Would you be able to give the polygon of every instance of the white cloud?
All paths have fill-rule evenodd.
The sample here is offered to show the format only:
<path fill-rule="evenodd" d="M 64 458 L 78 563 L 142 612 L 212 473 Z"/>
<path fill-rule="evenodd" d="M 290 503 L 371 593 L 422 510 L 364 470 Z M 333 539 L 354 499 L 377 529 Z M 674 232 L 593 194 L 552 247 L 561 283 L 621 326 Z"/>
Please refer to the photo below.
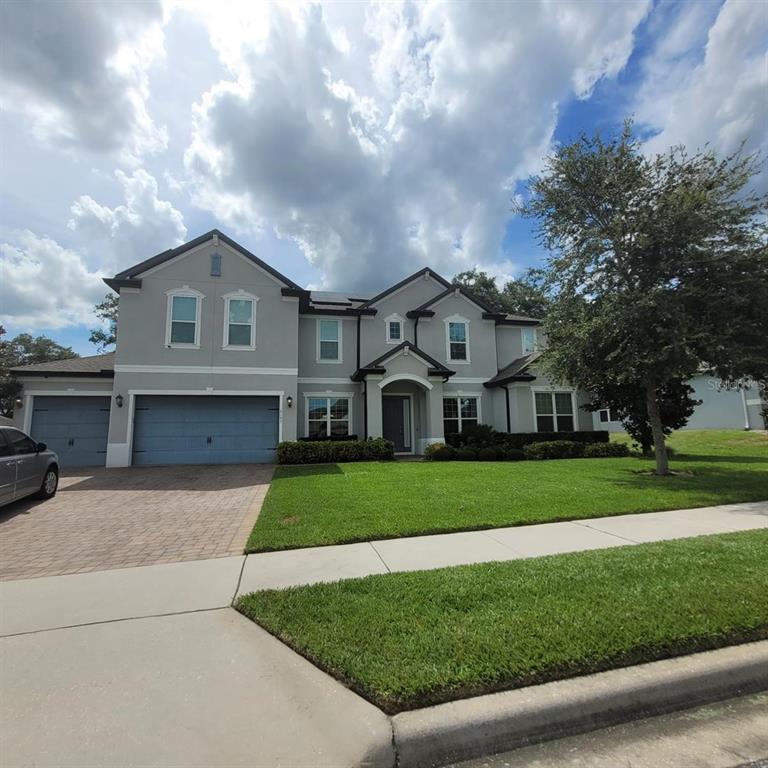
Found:
<path fill-rule="evenodd" d="M 0 321 L 33 330 L 44 328 L 60 328 L 72 325 L 95 322 L 92 308 L 107 292 L 99 273 L 90 271 L 79 253 L 64 248 L 52 239 L 38 236 L 28 230 L 12 231 L 6 242 L 0 243 Z"/>
<path fill-rule="evenodd" d="M 143 155 L 163 150 L 167 143 L 167 131 L 153 122 L 146 106 L 149 89 L 148 70 L 163 54 L 162 8 L 158 0 L 147 0 L 141 3 L 112 1 L 108 3 L 27 0 L 0 4 L 0 21 L 3 31 L 3 51 L 0 57 L 0 82 L 4 109 L 23 114 L 39 141 L 71 151 L 82 148 L 97 152 L 118 152 L 124 161 L 135 162 Z"/>
<path fill-rule="evenodd" d="M 89 196 L 83 194 L 71 207 L 72 218 L 67 225 L 77 234 L 84 251 L 97 259 L 102 268 L 113 273 L 166 249 L 182 243 L 187 233 L 182 214 L 168 201 L 158 199 L 158 185 L 156 179 L 144 169 L 138 169 L 131 176 L 117 170 L 115 176 L 123 188 L 125 203 L 112 208 L 101 204 Z"/>
<path fill-rule="evenodd" d="M 212 41 L 233 78 L 210 89 L 195 106 L 193 139 L 185 158 L 197 203 L 240 231 L 257 231 L 269 223 L 280 236 L 293 239 L 323 274 L 326 285 L 371 289 L 380 284 L 382 263 L 393 277 L 426 262 L 450 274 L 473 264 L 498 262 L 505 224 L 510 215 L 509 183 L 535 171 L 552 138 L 559 103 L 574 96 L 585 98 L 600 78 L 617 74 L 632 51 L 634 29 L 648 11 L 648 3 L 507 3 L 485 4 L 482 13 L 468 3 L 386 3 L 372 6 L 365 12 L 339 5 L 282 8 L 261 3 L 254 17 L 227 27 L 209 17 Z"/>
<path fill-rule="evenodd" d="M 709 144 L 722 153 L 734 152 L 744 140 L 748 151 L 768 147 L 768 110 L 765 103 L 768 90 L 768 16 L 762 3 L 727 0 L 713 21 L 711 14 L 712 6 L 703 3 L 685 7 L 672 25 L 657 41 L 645 65 L 645 76 L 635 109 L 638 120 L 659 131 L 647 144 L 648 151 L 663 152 L 671 145 L 686 144 L 691 151 Z"/>

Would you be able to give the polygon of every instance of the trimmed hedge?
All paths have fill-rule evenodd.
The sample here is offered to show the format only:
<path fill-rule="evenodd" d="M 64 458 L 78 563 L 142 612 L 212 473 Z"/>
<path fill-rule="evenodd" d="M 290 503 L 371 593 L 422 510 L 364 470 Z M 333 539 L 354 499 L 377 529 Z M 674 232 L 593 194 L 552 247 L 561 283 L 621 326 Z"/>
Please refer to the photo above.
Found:
<path fill-rule="evenodd" d="M 298 438 L 298 442 L 322 442 L 333 441 L 342 442 L 358 441 L 359 437 L 353 434 L 351 435 L 328 435 L 324 437 L 302 437 Z"/>
<path fill-rule="evenodd" d="M 338 441 L 334 440 L 308 441 L 290 441 L 278 443 L 277 456 L 279 464 L 306 464 L 390 460 L 394 459 L 394 446 L 392 442 L 381 438 L 376 439 Z"/>
<path fill-rule="evenodd" d="M 593 443 L 585 445 L 583 454 L 585 458 L 626 457 L 630 455 L 630 451 L 628 445 L 624 443 Z"/>
<path fill-rule="evenodd" d="M 534 443 L 524 447 L 524 451 L 526 458 L 536 460 L 578 458 L 584 456 L 585 448 L 585 444 L 574 441 L 559 440 Z"/>
<path fill-rule="evenodd" d="M 440 461 L 455 460 L 455 450 L 452 446 L 441 443 L 434 443 L 427 446 L 424 452 L 424 455 L 427 460 Z"/>
<path fill-rule="evenodd" d="M 446 435 L 446 443 L 455 448 L 471 447 L 477 450 L 486 447 L 521 450 L 527 445 L 540 442 L 563 441 L 576 442 L 584 444 L 599 443 L 607 443 L 611 440 L 608 430 L 562 432 L 505 433 L 496 431 L 489 425 L 469 425 L 463 432 Z"/>

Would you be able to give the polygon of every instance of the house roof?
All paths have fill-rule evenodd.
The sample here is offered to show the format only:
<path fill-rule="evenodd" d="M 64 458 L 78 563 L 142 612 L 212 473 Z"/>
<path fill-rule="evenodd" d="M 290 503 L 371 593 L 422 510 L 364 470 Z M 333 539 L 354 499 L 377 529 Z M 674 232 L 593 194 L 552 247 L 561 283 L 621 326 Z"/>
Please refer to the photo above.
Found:
<path fill-rule="evenodd" d="M 501 386 L 505 384 L 517 381 L 524 382 L 535 380 L 535 376 L 526 372 L 529 366 L 541 357 L 541 353 L 535 352 L 523 356 L 514 360 L 509 364 L 503 368 L 493 377 L 486 382 L 484 382 L 484 386 L 489 388 Z"/>
<path fill-rule="evenodd" d="M 415 309 L 408 312 L 408 317 L 427 316 L 434 315 L 434 311 L 429 310 L 430 307 L 439 301 L 453 293 L 459 293 L 476 305 L 486 313 L 493 314 L 493 308 L 489 306 L 486 302 L 478 297 L 462 286 L 450 284 L 445 290 L 433 297 Z"/>
<path fill-rule="evenodd" d="M 217 236 L 222 241 L 261 268 L 270 274 L 287 287 L 297 290 L 302 290 L 300 286 L 259 258 L 235 241 L 217 229 L 213 229 L 208 232 L 196 238 L 173 249 L 169 249 L 134 265 L 118 273 L 112 278 L 107 278 L 103 281 L 110 287 L 117 291 L 122 287 L 141 287 L 140 275 L 151 269 L 179 256 Z"/>
<path fill-rule="evenodd" d="M 407 277 L 366 301 L 362 306 L 368 307 L 415 280 L 424 276 L 428 275 L 447 288 L 451 286 L 451 283 L 429 267 L 425 267 Z"/>
<path fill-rule="evenodd" d="M 419 349 L 416 345 L 411 342 L 406 340 L 366 365 L 359 368 L 351 377 L 353 381 L 359 381 L 369 374 L 380 374 L 386 372 L 386 368 L 383 365 L 386 361 L 405 350 L 407 350 L 419 357 L 428 365 L 428 375 L 441 375 L 447 378 L 454 375 L 455 371 L 450 370 L 444 365 L 426 353 Z"/>
<path fill-rule="evenodd" d="M 36 363 L 11 369 L 11 373 L 18 376 L 69 376 L 110 378 L 114 376 L 114 364 L 115 352 L 92 356 L 71 358 L 41 363 Z"/>

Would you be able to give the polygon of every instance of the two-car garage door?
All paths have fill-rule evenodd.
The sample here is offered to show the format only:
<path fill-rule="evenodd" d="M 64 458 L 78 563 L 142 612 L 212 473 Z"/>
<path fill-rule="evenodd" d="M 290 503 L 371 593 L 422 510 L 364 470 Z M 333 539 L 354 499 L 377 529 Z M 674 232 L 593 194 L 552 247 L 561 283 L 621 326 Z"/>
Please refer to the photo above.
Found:
<path fill-rule="evenodd" d="M 136 395 L 133 435 L 133 465 L 145 465 L 251 463 L 273 462 L 276 457 L 279 427 L 279 399 L 275 396 L 206 396 Z"/>

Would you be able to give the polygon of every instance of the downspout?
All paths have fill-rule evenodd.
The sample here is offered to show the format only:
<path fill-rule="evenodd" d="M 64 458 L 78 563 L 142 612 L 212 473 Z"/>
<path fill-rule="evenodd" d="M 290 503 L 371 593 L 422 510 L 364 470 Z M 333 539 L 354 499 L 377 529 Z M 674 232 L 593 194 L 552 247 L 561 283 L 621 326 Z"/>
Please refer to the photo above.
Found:
<path fill-rule="evenodd" d="M 745 422 L 744 430 L 750 430 L 748 407 L 747 404 L 745 389 L 742 384 L 740 388 L 742 401 L 743 410 Z"/>
<path fill-rule="evenodd" d="M 360 366 L 361 340 L 360 342 L 361 322 L 361 316 L 359 313 L 357 316 L 357 338 L 356 361 L 356 370 L 359 370 Z"/>
<path fill-rule="evenodd" d="M 509 389 L 507 385 L 503 385 L 503 389 L 505 390 L 506 406 L 507 433 L 510 434 L 511 432 L 511 417 L 510 410 L 509 393 Z"/>
<path fill-rule="evenodd" d="M 364 439 L 368 439 L 368 425 L 367 402 L 367 379 L 363 379 L 363 403 L 364 431 Z"/>
<path fill-rule="evenodd" d="M 418 330 L 419 316 L 417 315 L 415 319 L 414 326 L 414 346 L 418 347 Z"/>

